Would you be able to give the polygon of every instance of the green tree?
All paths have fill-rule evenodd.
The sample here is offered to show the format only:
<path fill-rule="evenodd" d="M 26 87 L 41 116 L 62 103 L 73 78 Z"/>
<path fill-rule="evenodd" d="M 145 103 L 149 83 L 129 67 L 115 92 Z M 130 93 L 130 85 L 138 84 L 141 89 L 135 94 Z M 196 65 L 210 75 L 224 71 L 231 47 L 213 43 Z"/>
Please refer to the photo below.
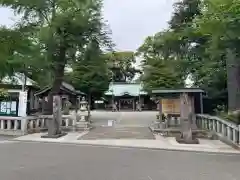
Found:
<path fill-rule="evenodd" d="M 144 74 L 141 78 L 141 82 L 142 81 L 144 85 L 144 90 L 152 92 L 150 91 L 154 89 L 165 88 L 180 88 L 184 86 L 184 81 L 181 80 L 175 70 L 174 64 L 175 63 L 170 60 L 170 61 L 166 59 L 155 58 L 153 59 L 148 59 L 148 62 L 145 66 L 144 69 Z M 153 62 L 149 62 L 149 61 L 151 61 Z"/>
<path fill-rule="evenodd" d="M 144 72 L 141 78 L 144 84 L 145 89 L 149 91 L 152 89 L 161 88 L 172 88 L 183 87 L 186 74 L 180 70 L 179 61 L 178 57 L 173 53 L 171 51 L 170 46 L 173 47 L 171 43 L 172 43 L 171 39 L 174 38 L 174 33 L 168 31 L 158 33 L 152 37 L 148 37 L 145 41 L 143 45 L 138 49 L 137 55 L 142 58 L 143 72 Z"/>
<path fill-rule="evenodd" d="M 72 66 L 73 71 L 69 74 L 69 78 L 68 78 L 70 81 L 76 88 L 89 95 L 90 101 L 95 99 L 92 98 L 98 98 L 102 97 L 103 93 L 108 89 L 109 85 L 110 78 L 107 65 L 107 61 L 104 58 L 103 52 L 101 50 L 99 44 L 96 40 L 92 40 L 94 41 L 90 42 L 84 53 L 82 53 L 78 58 L 77 56 L 77 60 Z"/>
<path fill-rule="evenodd" d="M 203 35 L 207 35 L 211 37 L 209 45 L 213 53 L 211 53 L 212 56 L 216 56 L 216 53 L 219 53 L 221 58 L 217 59 L 220 63 L 223 59 L 225 65 L 225 69 L 227 73 L 228 91 L 228 107 L 230 111 L 239 110 L 240 108 L 240 80 L 239 76 L 240 72 L 239 56 L 239 46 L 240 42 L 239 37 L 240 34 L 238 30 L 240 26 L 239 20 L 240 14 L 240 0 L 231 0 L 227 1 L 221 0 L 205 0 L 204 3 L 204 8 L 203 15 L 196 19 L 196 27 Z"/>
<path fill-rule="evenodd" d="M 203 1 L 197 0 L 182 0 L 184 1 L 179 1 L 174 4 L 174 12 L 169 24 L 169 29 L 155 34 L 155 35 L 146 39 L 144 44 L 139 49 L 140 54 L 145 62 L 146 65 L 150 65 L 145 59 L 155 59 L 159 58 L 169 62 L 175 67 L 174 71 L 177 75 L 178 81 L 182 82 L 190 75 L 194 83 L 193 85 L 202 88 L 208 92 L 208 97 L 213 104 L 208 108 L 213 110 L 218 105 L 225 105 L 227 102 L 227 84 L 226 65 L 224 49 L 224 45 L 216 42 L 214 46 L 211 45 L 212 38 L 211 33 L 204 33 L 197 28 L 196 18 L 201 18 L 203 13 L 206 9 Z M 213 29 L 212 33 L 216 33 Z M 170 82 L 166 82 L 167 84 L 171 84 Z M 147 84 L 150 81 L 146 81 Z M 162 66 L 159 70 L 161 71 Z"/>
<path fill-rule="evenodd" d="M 19 25 L 27 28 L 29 35 L 29 39 L 40 45 L 39 53 L 44 55 L 44 59 L 47 59 L 48 66 L 52 68 L 48 71 L 52 71 L 53 79 L 53 83 L 51 92 L 49 96 L 48 107 L 49 105 L 49 114 L 52 114 L 52 96 L 59 94 L 60 89 L 64 76 L 64 72 L 65 66 L 69 61 L 76 60 L 76 52 L 80 53 L 84 51 L 85 47 L 93 37 L 97 37 L 102 46 L 106 42 L 107 36 L 105 27 L 102 20 L 102 0 L 96 0 L 95 1 L 89 0 L 36 0 L 32 1 L 28 0 L 1 0 L 0 5 L 12 8 L 18 14 L 22 15 Z M 49 133 L 52 135 L 59 133 L 59 125 L 55 124 L 51 124 L 51 128 L 49 128 Z M 22 28 L 20 32 L 22 33 Z"/>
<path fill-rule="evenodd" d="M 135 52 L 127 51 L 124 51 L 120 52 L 114 52 L 106 53 L 105 56 L 106 60 L 107 58 L 109 68 L 112 73 L 112 77 L 114 82 L 127 82 L 132 81 L 135 76 L 137 73 L 141 73 L 141 71 L 137 69 L 132 65 L 135 63 L 136 63 L 136 57 L 134 53 Z"/>
<path fill-rule="evenodd" d="M 64 70 L 66 63 L 70 60 L 75 59 L 75 53 L 82 51 L 84 46 L 88 43 L 89 39 L 94 36 L 99 37 L 100 41 L 106 37 L 106 32 L 103 30 L 104 26 L 102 22 L 102 17 L 101 13 L 102 3 L 100 0 L 95 1 L 85 0 L 72 0 L 68 1 L 60 0 L 38 0 L 34 1 L 22 0 L 21 2 L 16 0 L 2 0 L 0 5 L 10 7 L 23 16 L 20 23 L 29 26 L 34 27 L 32 31 L 34 35 L 37 35 L 37 41 L 42 46 L 40 52 L 45 52 L 45 57 L 52 68 L 51 68 L 53 76 L 53 86 L 51 95 L 58 94 L 64 75 Z"/>

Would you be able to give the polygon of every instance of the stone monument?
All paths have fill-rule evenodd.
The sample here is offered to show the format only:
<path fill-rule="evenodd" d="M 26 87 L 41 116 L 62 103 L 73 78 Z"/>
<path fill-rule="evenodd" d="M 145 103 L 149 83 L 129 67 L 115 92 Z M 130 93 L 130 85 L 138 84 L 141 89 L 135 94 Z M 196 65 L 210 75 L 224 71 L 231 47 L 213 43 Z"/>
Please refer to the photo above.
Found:
<path fill-rule="evenodd" d="M 48 119 L 48 134 L 41 137 L 44 138 L 58 138 L 67 134 L 61 131 L 62 113 L 62 108 L 61 97 L 57 95 L 55 96 L 53 96 L 53 117 Z"/>
<path fill-rule="evenodd" d="M 186 144 L 199 144 L 198 139 L 194 138 L 192 133 L 193 115 L 192 107 L 193 105 L 191 100 L 188 94 L 186 93 L 182 93 L 180 96 L 180 102 L 181 108 L 180 112 L 181 116 L 180 118 L 181 124 L 181 135 L 180 137 L 176 139 L 179 143 Z"/>

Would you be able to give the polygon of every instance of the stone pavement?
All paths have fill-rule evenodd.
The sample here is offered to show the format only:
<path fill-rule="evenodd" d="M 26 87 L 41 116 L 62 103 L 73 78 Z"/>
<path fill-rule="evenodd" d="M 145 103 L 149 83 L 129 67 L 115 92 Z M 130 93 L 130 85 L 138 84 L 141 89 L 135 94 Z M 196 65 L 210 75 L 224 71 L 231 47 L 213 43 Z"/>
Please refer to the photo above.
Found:
<path fill-rule="evenodd" d="M 122 127 L 116 126 L 118 127 L 98 127 L 93 129 L 88 133 L 80 138 L 80 139 L 85 140 L 107 139 L 154 139 L 154 137 L 151 131 L 146 127 Z"/>
<path fill-rule="evenodd" d="M 17 142 L 9 144 L 0 144 L 0 157 L 1 163 L 0 170 L 1 180 L 88 180 L 214 180 L 238 180 L 240 176 L 240 155 L 213 154 L 186 152 L 153 150 L 149 149 L 104 147 L 83 145 L 76 145 L 55 143 L 33 143 Z"/>
<path fill-rule="evenodd" d="M 16 138 L 15 141 L 32 142 L 43 142 L 60 143 L 67 144 L 92 145 L 124 147 L 140 148 L 149 149 L 173 150 L 184 151 L 204 152 L 215 153 L 223 153 L 240 154 L 239 150 L 234 149 L 218 140 L 206 140 L 200 139 L 200 144 L 195 145 L 185 144 L 178 144 L 174 138 L 168 137 L 170 138 L 165 138 L 159 135 L 155 135 L 155 140 L 137 139 L 105 139 L 85 140 L 81 140 L 81 137 L 84 137 L 88 132 L 88 131 L 80 133 L 70 132 L 65 136 L 58 139 L 53 139 L 41 138 L 42 133 L 32 134 Z"/>
<path fill-rule="evenodd" d="M 149 124 L 156 120 L 156 116 L 157 112 L 153 111 L 133 112 L 120 112 L 102 111 L 91 111 L 91 120 L 93 121 L 93 125 L 96 127 L 102 126 L 106 126 L 108 120 L 113 120 L 115 121 L 117 126 L 124 127 L 149 127 Z"/>

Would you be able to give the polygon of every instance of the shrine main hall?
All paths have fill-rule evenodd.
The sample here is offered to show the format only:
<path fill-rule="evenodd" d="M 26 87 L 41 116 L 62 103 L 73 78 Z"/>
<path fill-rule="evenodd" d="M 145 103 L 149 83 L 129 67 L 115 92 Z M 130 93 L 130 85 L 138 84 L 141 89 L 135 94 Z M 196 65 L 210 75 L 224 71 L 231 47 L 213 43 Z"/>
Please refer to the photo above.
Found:
<path fill-rule="evenodd" d="M 201 113 L 203 110 L 203 97 L 204 91 L 198 88 L 190 88 L 172 89 L 168 89 L 160 88 L 153 91 L 149 93 L 143 90 L 143 85 L 140 83 L 110 83 L 108 91 L 105 92 L 105 108 L 110 110 L 123 111 L 136 111 L 153 110 L 157 110 L 159 102 L 156 100 L 161 99 L 161 104 L 163 112 L 170 113 L 176 113 L 176 114 L 180 113 L 180 95 L 183 93 L 187 93 L 191 97 L 195 113 Z"/>

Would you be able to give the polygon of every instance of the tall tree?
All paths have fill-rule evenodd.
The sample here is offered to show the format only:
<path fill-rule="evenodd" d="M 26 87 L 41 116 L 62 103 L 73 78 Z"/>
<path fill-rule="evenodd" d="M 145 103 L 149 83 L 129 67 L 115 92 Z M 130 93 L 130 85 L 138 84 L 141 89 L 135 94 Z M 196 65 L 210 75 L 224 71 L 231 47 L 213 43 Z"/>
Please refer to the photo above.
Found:
<path fill-rule="evenodd" d="M 202 34 L 207 35 L 212 37 L 209 42 L 211 49 L 215 50 L 215 52 L 220 52 L 221 57 L 218 61 L 222 59 L 225 61 L 226 66 L 225 70 L 227 71 L 228 93 L 228 105 L 229 111 L 234 111 L 240 109 L 240 75 L 239 50 L 239 46 L 240 42 L 239 37 L 240 35 L 238 30 L 240 26 L 239 20 L 240 14 L 240 0 L 231 0 L 227 1 L 221 0 L 205 0 L 204 3 L 204 7 L 203 15 L 199 17 L 196 21 L 196 27 Z"/>
<path fill-rule="evenodd" d="M 184 1 L 179 1 L 174 4 L 174 12 L 170 21 L 169 22 L 169 27 L 167 30 L 157 33 L 153 37 L 148 37 L 143 45 L 138 49 L 142 54 L 142 58 L 145 60 L 149 58 L 163 57 L 175 63 L 175 72 L 179 75 L 176 77 L 181 77 L 182 81 L 190 76 L 195 84 L 192 85 L 202 88 L 208 92 L 208 98 L 211 100 L 212 104 L 209 109 L 214 109 L 218 105 L 223 105 L 227 103 L 226 70 L 225 56 L 224 51 L 223 44 L 219 43 L 215 43 L 215 47 L 211 46 L 210 43 L 212 36 L 208 33 L 203 33 L 196 28 L 196 18 L 201 17 L 205 9 L 204 6 L 203 1 L 197 0 L 182 0 Z"/>
<path fill-rule="evenodd" d="M 110 77 L 107 65 L 107 61 L 104 57 L 103 52 L 101 51 L 99 43 L 95 40 L 94 40 L 89 43 L 84 53 L 77 57 L 77 61 L 71 65 L 73 70 L 69 75 L 68 79 L 76 88 L 89 95 L 89 101 L 93 100 L 93 97 L 97 98 L 102 97 L 103 93 L 107 90 L 109 85 Z"/>
<path fill-rule="evenodd" d="M 179 65 L 179 60 L 176 55 L 171 52 L 169 48 L 170 46 L 173 47 L 171 43 L 172 43 L 171 39 L 175 37 L 173 35 L 169 30 L 164 32 L 160 32 L 153 36 L 146 39 L 144 43 L 138 50 L 137 55 L 142 58 L 143 72 L 144 72 L 141 79 L 143 81 L 145 89 L 149 91 L 152 89 L 161 88 L 172 88 L 183 87 L 186 74 L 181 71 Z"/>
<path fill-rule="evenodd" d="M 1 0 L 0 5 L 12 8 L 16 13 L 23 15 L 19 25 L 32 28 L 28 31 L 33 33 L 32 38 L 37 39 L 37 43 L 41 44 L 41 48 L 40 52 L 44 52 L 46 56 L 45 57 L 50 65 L 51 69 L 49 70 L 53 72 L 53 84 L 51 92 L 49 96 L 49 114 L 52 114 L 52 103 L 53 95 L 59 94 L 61 84 L 63 80 L 65 66 L 68 61 L 76 59 L 76 52 L 82 52 L 85 46 L 91 39 L 91 37 L 98 37 L 99 41 L 102 43 L 106 36 L 106 33 L 102 19 L 102 0 L 71 0 L 67 1 L 63 0 L 37 0 L 33 1 L 25 0 Z M 57 123 L 52 125 L 56 127 L 51 128 L 52 135 L 58 133 Z"/>
<path fill-rule="evenodd" d="M 105 58 L 107 59 L 109 68 L 110 69 L 112 73 L 112 77 L 114 82 L 127 82 L 132 81 L 135 76 L 137 73 L 141 73 L 142 72 L 134 67 L 134 63 L 136 63 L 136 58 L 134 52 L 128 51 L 124 51 L 122 52 L 113 52 L 105 54 Z"/>
<path fill-rule="evenodd" d="M 106 34 L 103 30 L 103 26 L 101 13 L 102 3 L 100 0 L 95 1 L 85 0 L 72 0 L 68 1 L 58 0 L 37 0 L 33 2 L 25 0 L 21 1 L 13 0 L 2 0 L 1 5 L 13 8 L 18 13 L 24 15 L 20 23 L 29 26 L 34 26 L 35 33 L 38 35 L 38 40 L 42 45 L 42 51 L 46 51 L 48 62 L 52 65 L 52 69 L 54 77 L 52 92 L 51 94 L 58 94 L 62 80 L 63 80 L 65 64 L 71 59 L 76 59 L 74 58 L 76 50 L 81 52 L 91 36 L 100 37 L 100 41 Z"/>

